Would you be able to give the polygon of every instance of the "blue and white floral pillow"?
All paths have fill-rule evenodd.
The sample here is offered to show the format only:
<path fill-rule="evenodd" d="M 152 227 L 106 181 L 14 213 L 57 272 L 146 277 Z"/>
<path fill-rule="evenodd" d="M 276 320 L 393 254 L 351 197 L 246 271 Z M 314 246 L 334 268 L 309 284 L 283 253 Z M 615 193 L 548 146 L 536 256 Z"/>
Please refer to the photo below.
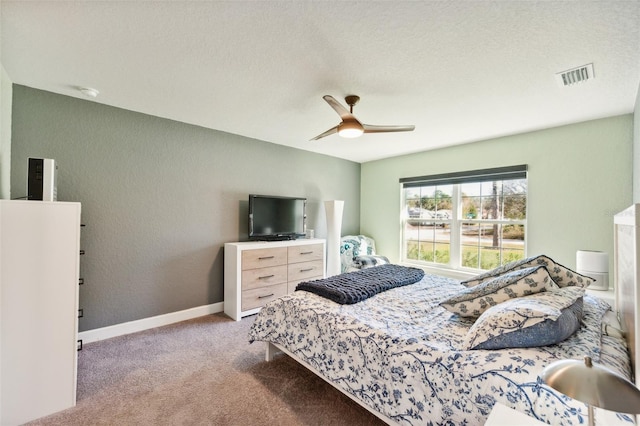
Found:
<path fill-rule="evenodd" d="M 358 256 L 365 255 L 369 256 L 376 254 L 375 241 L 371 238 L 361 235 L 348 235 L 341 238 L 340 252 L 341 264 L 341 272 L 350 272 L 359 270 L 360 268 L 356 267 L 353 263 L 354 258 Z"/>
<path fill-rule="evenodd" d="M 543 255 L 538 255 L 506 264 L 476 276 L 469 280 L 460 282 L 467 287 L 472 287 L 478 285 L 487 279 L 491 279 L 501 275 L 509 271 L 536 266 L 543 266 L 547 268 L 551 277 L 559 287 L 576 286 L 585 288 L 590 285 L 594 280 L 590 277 L 582 275 L 556 262 L 547 256 Z"/>
<path fill-rule="evenodd" d="M 558 288 L 543 265 L 508 272 L 473 287 L 468 288 L 439 304 L 446 309 L 463 317 L 478 317 L 489 308 L 507 300 L 529 295 Z"/>
<path fill-rule="evenodd" d="M 570 286 L 508 301 L 492 307 L 484 312 L 475 322 L 465 337 L 464 348 L 468 350 L 477 349 L 495 350 L 504 348 L 545 346 L 558 343 L 568 338 L 580 328 L 583 314 L 583 303 L 584 289 L 574 286 Z"/>

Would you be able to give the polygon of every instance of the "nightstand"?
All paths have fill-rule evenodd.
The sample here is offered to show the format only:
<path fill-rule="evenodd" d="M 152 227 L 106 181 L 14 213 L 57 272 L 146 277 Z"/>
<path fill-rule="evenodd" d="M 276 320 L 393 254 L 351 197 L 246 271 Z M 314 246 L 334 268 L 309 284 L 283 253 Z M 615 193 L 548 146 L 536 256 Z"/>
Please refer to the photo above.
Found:
<path fill-rule="evenodd" d="M 536 426 L 545 425 L 545 424 L 523 413 L 519 412 L 499 403 L 496 403 L 493 408 L 484 426 L 512 426 L 516 425 L 521 426 Z"/>

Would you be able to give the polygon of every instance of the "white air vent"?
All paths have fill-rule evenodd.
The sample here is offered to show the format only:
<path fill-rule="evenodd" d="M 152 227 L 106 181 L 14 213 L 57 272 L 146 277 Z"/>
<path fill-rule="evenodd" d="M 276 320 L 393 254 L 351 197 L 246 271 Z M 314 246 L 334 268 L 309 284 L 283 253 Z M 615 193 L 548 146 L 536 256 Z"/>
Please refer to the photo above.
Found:
<path fill-rule="evenodd" d="M 594 72 L 593 63 L 582 66 L 561 72 L 556 74 L 556 78 L 560 86 L 563 87 L 587 81 L 595 77 Z"/>

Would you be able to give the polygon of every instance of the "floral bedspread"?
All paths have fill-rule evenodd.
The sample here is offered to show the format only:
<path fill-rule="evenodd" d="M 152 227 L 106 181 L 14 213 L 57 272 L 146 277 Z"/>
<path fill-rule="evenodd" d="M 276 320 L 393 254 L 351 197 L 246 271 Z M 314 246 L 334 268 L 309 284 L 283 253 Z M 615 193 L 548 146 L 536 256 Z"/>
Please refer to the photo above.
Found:
<path fill-rule="evenodd" d="M 483 425 L 494 404 L 498 402 L 550 424 L 559 425 L 587 424 L 587 410 L 585 405 L 557 393 L 543 383 L 538 376 L 544 367 L 555 360 L 569 358 L 581 359 L 586 355 L 600 363 L 603 342 L 601 330 L 602 317 L 609 307 L 605 302 L 586 296 L 584 302 L 584 324 L 578 332 L 560 344 L 540 348 L 462 351 L 465 335 L 473 323 L 447 311 L 437 303 L 464 289 L 457 281 L 428 274 L 418 283 L 390 290 L 353 305 L 341 305 L 311 293 L 299 291 L 269 303 L 258 314 L 249 333 L 250 341 L 263 341 L 277 343 L 317 370 L 335 386 L 357 398 L 395 423 L 411 425 Z M 601 358 L 617 371 L 629 378 L 629 364 L 624 341 L 607 337 L 606 355 Z M 621 424 L 632 424 L 631 416 L 614 414 L 612 419 Z M 607 424 L 611 424 L 611 413 L 597 409 L 597 416 L 608 415 Z"/>

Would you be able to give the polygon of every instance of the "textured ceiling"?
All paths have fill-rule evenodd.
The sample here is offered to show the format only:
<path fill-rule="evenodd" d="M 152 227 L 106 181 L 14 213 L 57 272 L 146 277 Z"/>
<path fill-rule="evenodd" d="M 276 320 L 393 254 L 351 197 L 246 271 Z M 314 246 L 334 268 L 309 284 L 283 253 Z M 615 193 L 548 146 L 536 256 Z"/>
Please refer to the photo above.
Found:
<path fill-rule="evenodd" d="M 394 1 L 80 1 L 1 1 L 1 63 L 14 83 L 76 97 L 83 97 L 76 87 L 89 86 L 101 91 L 96 102 L 360 162 L 632 112 L 640 80 L 640 1 L 476 1 L 472 2 Z M 339 117 L 321 97 L 328 93 L 342 102 L 345 95 L 356 94 L 362 98 L 353 113 L 367 124 L 416 124 L 416 130 L 410 133 L 370 134 L 357 139 L 343 139 L 336 135 L 312 142 L 308 140 L 339 123 Z M 563 89 L 555 82 L 554 73 L 593 62 L 596 79 Z"/>

